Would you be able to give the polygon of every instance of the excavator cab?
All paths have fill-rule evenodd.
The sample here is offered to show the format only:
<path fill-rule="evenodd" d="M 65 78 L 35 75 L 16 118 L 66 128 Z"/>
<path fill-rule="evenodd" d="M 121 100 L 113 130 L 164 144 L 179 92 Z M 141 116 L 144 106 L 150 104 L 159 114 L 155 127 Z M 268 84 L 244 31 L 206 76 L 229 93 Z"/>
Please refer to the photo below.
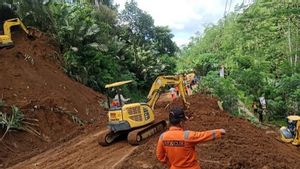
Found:
<path fill-rule="evenodd" d="M 30 39 L 32 39 L 34 38 L 34 34 L 33 31 L 29 30 L 22 22 L 19 18 L 12 18 L 14 19 L 9 19 L 5 21 L 4 20 L 3 29 L 3 35 L 0 35 L 0 48 L 7 47 L 13 47 L 14 45 L 13 41 L 12 40 L 11 31 L 11 27 L 16 26 L 20 26 L 25 32 Z"/>
<path fill-rule="evenodd" d="M 121 93 L 117 92 L 117 96 L 116 95 L 112 101 L 108 100 L 109 105 L 108 118 L 108 126 L 106 131 L 102 133 L 99 140 L 99 144 L 103 146 L 109 145 L 118 137 L 123 134 L 127 134 L 127 141 L 132 145 L 138 145 L 144 140 L 153 135 L 161 131 L 166 129 L 167 125 L 167 121 L 165 120 L 155 121 L 154 107 L 158 99 L 160 94 L 161 88 L 170 85 L 179 85 L 180 93 L 184 103 L 187 103 L 185 99 L 185 90 L 183 84 L 183 76 L 159 76 L 153 83 L 148 95 L 146 103 L 129 103 L 123 102 L 122 98 Z M 117 91 L 121 86 L 133 82 L 130 80 L 128 81 L 123 81 L 109 84 L 104 87 L 110 90 L 114 88 Z M 114 99 L 120 103 L 113 106 Z"/>
<path fill-rule="evenodd" d="M 300 145 L 300 116 L 294 115 L 292 115 L 287 117 L 287 127 L 284 126 L 280 128 L 281 140 L 284 142 L 288 143 L 292 143 L 294 145 Z"/>
<path fill-rule="evenodd" d="M 128 101 L 131 99 L 126 99 L 123 97 L 121 87 L 124 85 L 132 82 L 132 80 L 127 80 L 129 81 L 123 81 L 110 84 L 106 85 L 105 88 L 109 89 L 108 93 L 107 94 L 107 101 L 109 109 L 112 110 L 120 109 L 122 106 L 123 105 Z"/>
<path fill-rule="evenodd" d="M 111 91 L 110 92 L 112 99 L 108 96 L 108 101 L 107 101 L 109 109 L 108 114 L 108 129 L 101 137 L 99 141 L 99 145 L 105 146 L 111 144 L 115 139 L 121 135 L 129 133 L 130 130 L 143 126 L 147 125 L 154 122 L 154 114 L 151 108 L 145 103 L 127 103 L 128 99 L 124 98 L 121 92 L 121 87 L 132 82 L 132 79 L 127 81 L 123 81 L 109 84 L 104 87 Z M 138 136 L 134 133 L 132 134 L 128 134 L 128 142 L 132 144 L 136 144 L 142 140 L 142 136 Z"/>

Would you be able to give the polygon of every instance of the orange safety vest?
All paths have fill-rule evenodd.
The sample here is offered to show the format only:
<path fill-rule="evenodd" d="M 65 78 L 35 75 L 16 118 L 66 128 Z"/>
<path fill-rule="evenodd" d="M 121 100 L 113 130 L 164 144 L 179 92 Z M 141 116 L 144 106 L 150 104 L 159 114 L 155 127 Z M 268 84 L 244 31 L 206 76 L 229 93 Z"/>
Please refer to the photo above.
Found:
<path fill-rule="evenodd" d="M 119 101 L 117 101 L 113 100 L 111 104 L 113 106 L 111 107 L 116 107 L 120 106 Z"/>
<path fill-rule="evenodd" d="M 174 101 L 176 98 L 176 93 L 172 92 L 171 95 L 172 100 Z"/>
<path fill-rule="evenodd" d="M 191 131 L 187 130 L 185 132 L 182 128 L 171 126 L 170 129 L 162 134 L 161 135 L 158 142 L 156 151 L 156 155 L 159 161 L 170 165 L 170 169 L 200 169 L 200 166 L 197 160 L 197 153 L 195 149 L 196 144 L 216 139 L 221 137 L 221 133 L 219 129 L 206 131 L 202 132 Z"/>

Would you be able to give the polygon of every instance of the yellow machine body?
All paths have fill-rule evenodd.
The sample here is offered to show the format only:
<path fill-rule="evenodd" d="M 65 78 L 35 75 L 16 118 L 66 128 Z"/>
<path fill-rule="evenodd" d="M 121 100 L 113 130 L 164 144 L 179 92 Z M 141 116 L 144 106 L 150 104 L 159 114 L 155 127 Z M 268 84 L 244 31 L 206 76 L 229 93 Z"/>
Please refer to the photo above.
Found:
<path fill-rule="evenodd" d="M 151 108 L 146 104 L 137 103 L 134 103 L 130 104 L 125 104 L 121 109 L 115 110 L 110 110 L 108 114 L 109 118 L 109 123 L 111 124 L 116 123 L 114 124 L 119 124 L 120 121 L 127 121 L 129 124 L 130 128 L 135 128 L 149 124 L 153 122 L 154 122 L 154 114 Z"/>
<path fill-rule="evenodd" d="M 4 34 L 2 35 L 0 35 L 0 47 L 6 47 L 13 46 L 14 43 L 13 43 L 11 35 L 11 27 L 14 26 L 20 26 L 26 33 L 26 34 L 30 35 L 30 33 L 26 27 L 19 18 L 15 18 L 7 20 L 6 20 L 3 25 L 3 30 Z"/>
<path fill-rule="evenodd" d="M 185 79 L 186 77 L 186 80 L 190 82 L 191 81 L 195 78 L 196 74 L 192 72 L 193 73 L 190 73 L 186 74 Z"/>
<path fill-rule="evenodd" d="M 168 85 L 178 85 L 179 91 L 184 103 L 188 103 L 185 98 L 186 93 L 183 81 L 183 77 L 180 75 L 176 76 L 158 76 L 155 81 L 154 81 L 147 97 L 148 100 L 147 103 L 133 103 L 121 105 L 118 109 L 110 109 L 108 113 L 109 123 L 112 127 L 118 125 L 123 127 L 113 129 L 117 131 L 120 130 L 130 130 L 131 128 L 135 128 L 139 127 L 144 126 L 153 122 L 154 122 L 154 113 L 153 111 L 155 104 L 159 97 L 160 93 L 160 89 Z M 112 88 L 121 86 L 132 82 L 132 80 L 127 80 L 129 81 L 124 81 L 112 83 L 105 86 L 105 88 Z M 130 125 L 128 126 L 122 123 L 127 123 Z"/>
<path fill-rule="evenodd" d="M 122 103 L 119 92 L 117 93 L 119 98 L 118 100 L 121 104 L 118 106 L 109 106 L 108 117 L 109 120 L 108 127 L 109 128 L 107 132 L 103 133 L 99 141 L 99 144 L 105 146 L 110 144 L 117 137 L 121 134 L 125 132 L 129 132 L 128 137 L 128 142 L 133 145 L 137 144 L 141 141 L 163 129 L 166 127 L 167 123 L 165 120 L 159 121 L 155 121 L 154 111 L 154 107 L 156 103 L 163 88 L 170 85 L 174 86 L 178 86 L 179 93 L 185 105 L 189 105 L 188 104 L 185 98 L 186 93 L 183 81 L 183 75 L 178 75 L 176 76 L 158 76 L 152 85 L 148 95 L 146 103 Z M 132 81 L 122 81 L 106 85 L 105 88 L 113 88 L 115 89 L 123 85 L 130 83 Z M 108 101 L 109 105 L 110 103 L 109 99 Z M 118 89 L 114 91 L 119 91 Z"/>
<path fill-rule="evenodd" d="M 284 142 L 288 143 L 292 143 L 294 145 L 300 145 L 300 116 L 294 115 L 287 117 L 288 122 L 288 126 L 286 127 L 284 126 L 280 128 L 281 140 Z"/>

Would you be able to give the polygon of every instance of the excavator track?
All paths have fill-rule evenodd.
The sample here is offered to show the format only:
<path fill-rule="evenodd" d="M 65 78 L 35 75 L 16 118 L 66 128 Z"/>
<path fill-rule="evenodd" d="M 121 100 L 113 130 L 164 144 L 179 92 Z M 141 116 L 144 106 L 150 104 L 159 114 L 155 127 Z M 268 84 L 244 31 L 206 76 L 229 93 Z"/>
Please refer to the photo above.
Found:
<path fill-rule="evenodd" d="M 132 131 L 128 133 L 128 135 L 127 140 L 129 144 L 134 145 L 138 145 L 144 141 L 148 138 L 160 132 L 161 131 L 165 130 L 167 127 L 167 121 L 163 120 L 158 122 L 157 122 L 148 126 L 138 129 Z"/>
<path fill-rule="evenodd" d="M 121 133 L 114 133 L 112 130 L 108 129 L 106 130 L 99 136 L 99 140 L 98 141 L 99 145 L 104 146 L 108 146 L 108 145 L 112 144 L 115 139 L 120 136 Z"/>

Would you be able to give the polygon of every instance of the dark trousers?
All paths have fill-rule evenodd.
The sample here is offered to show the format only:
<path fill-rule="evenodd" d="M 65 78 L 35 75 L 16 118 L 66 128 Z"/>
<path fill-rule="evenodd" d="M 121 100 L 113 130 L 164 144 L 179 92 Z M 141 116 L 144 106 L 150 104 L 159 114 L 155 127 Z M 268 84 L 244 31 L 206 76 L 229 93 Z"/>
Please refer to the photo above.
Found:
<path fill-rule="evenodd" d="M 259 121 L 262 122 L 263 122 L 263 113 L 261 112 L 259 112 Z"/>

